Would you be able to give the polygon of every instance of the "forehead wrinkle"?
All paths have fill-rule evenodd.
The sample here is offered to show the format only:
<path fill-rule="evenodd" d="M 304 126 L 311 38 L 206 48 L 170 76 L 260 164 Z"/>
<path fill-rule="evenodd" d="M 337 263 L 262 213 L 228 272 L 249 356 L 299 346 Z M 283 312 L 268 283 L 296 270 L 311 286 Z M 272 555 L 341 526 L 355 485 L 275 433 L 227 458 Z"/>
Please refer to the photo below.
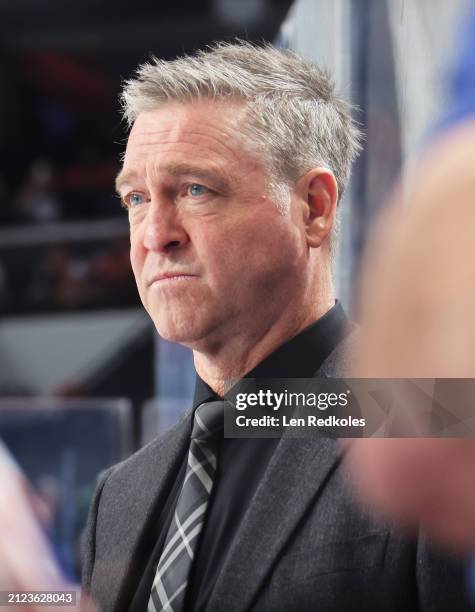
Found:
<path fill-rule="evenodd" d="M 230 185 L 235 183 L 236 178 L 244 174 L 250 175 L 256 171 L 265 170 L 259 160 L 249 155 L 244 165 L 242 157 L 236 156 L 232 164 L 229 163 L 229 159 L 223 159 L 219 152 L 209 147 L 209 150 L 215 155 L 212 157 L 207 157 L 203 156 L 203 166 L 200 167 L 200 164 L 192 162 L 183 162 L 179 160 L 162 161 L 159 166 L 173 165 L 190 166 L 197 168 L 198 170 L 202 169 L 206 171 L 209 167 L 211 173 L 217 173 L 225 178 Z M 162 152 L 166 154 L 171 153 L 176 153 L 175 148 L 165 149 Z"/>
<path fill-rule="evenodd" d="M 202 155 L 204 160 L 203 164 L 212 167 L 210 172 L 216 171 L 220 174 L 229 177 L 230 182 L 232 182 L 232 177 L 237 174 L 241 174 L 241 171 L 253 172 L 263 168 L 263 164 L 257 158 L 246 151 L 240 156 L 231 149 L 222 143 L 212 142 L 206 145 L 208 152 L 213 155 Z M 160 143 L 159 147 L 161 155 L 166 155 L 171 154 L 175 159 L 157 161 L 154 157 L 153 150 L 145 158 L 141 155 L 133 155 L 133 160 L 139 160 L 139 164 L 144 162 L 154 168 L 153 173 L 160 171 L 162 165 L 169 165 L 176 164 L 192 166 L 199 166 L 196 164 L 180 161 L 184 151 L 177 151 L 174 145 L 180 144 L 196 146 L 195 142 L 181 141 L 167 141 Z M 216 144 L 222 146 L 232 154 L 232 169 L 226 171 L 226 164 L 229 164 L 230 159 L 223 156 L 222 152 Z M 125 176 L 132 173 L 140 177 L 140 173 L 131 169 L 129 172 L 125 171 Z M 147 143 L 146 147 L 158 146 L 156 143 Z M 243 154 L 246 158 L 247 168 L 244 167 L 243 158 Z"/>
<path fill-rule="evenodd" d="M 207 146 L 218 155 L 222 155 L 219 151 L 210 146 L 210 143 L 202 142 L 198 140 L 215 142 L 236 160 L 240 163 L 242 162 L 242 155 L 251 156 L 240 139 L 236 141 L 236 145 L 241 145 L 244 149 L 239 152 L 229 144 L 223 139 L 196 131 L 185 130 L 183 136 L 176 139 L 172 138 L 168 139 L 156 139 L 155 136 L 169 132 L 169 130 L 163 130 L 165 131 L 149 132 L 143 135 L 143 139 L 135 143 L 135 146 L 152 147 L 166 145 L 175 145 L 186 144 L 194 146 Z M 194 135 L 197 139 L 187 140 Z"/>
<path fill-rule="evenodd" d="M 217 114 L 213 115 L 213 121 L 197 109 L 195 113 L 192 104 L 189 108 L 191 113 L 184 116 L 179 113 L 162 116 L 155 115 L 155 111 L 150 111 L 143 125 L 139 127 L 138 137 L 138 143 L 158 144 L 155 140 L 167 134 L 173 139 L 167 142 L 180 142 L 184 137 L 195 136 L 201 139 L 214 139 L 234 157 L 238 157 L 237 153 L 228 142 L 231 137 L 236 146 L 242 146 L 247 153 L 251 153 L 244 139 L 239 121 L 243 113 L 238 111 L 246 109 L 228 105 L 224 107 L 224 113 L 220 112 L 221 105 L 218 105 Z M 205 108 L 210 106 L 206 103 Z M 199 128 L 195 127 L 199 123 Z M 137 122 L 133 126 L 137 126 Z M 140 117 L 137 121 L 140 122 Z"/>

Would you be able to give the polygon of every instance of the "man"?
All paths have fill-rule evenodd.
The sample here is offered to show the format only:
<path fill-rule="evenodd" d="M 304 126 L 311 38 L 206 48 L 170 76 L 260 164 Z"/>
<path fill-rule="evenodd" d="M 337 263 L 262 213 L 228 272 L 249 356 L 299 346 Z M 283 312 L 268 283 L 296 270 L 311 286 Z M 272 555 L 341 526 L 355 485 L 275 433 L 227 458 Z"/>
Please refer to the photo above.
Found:
<path fill-rule="evenodd" d="M 161 336 L 192 348 L 198 378 L 192 411 L 167 433 L 103 476 L 97 490 L 89 518 L 83 578 L 84 585 L 103 610 L 197 610 L 211 612 L 278 611 L 465 610 L 457 566 L 434 558 L 423 541 L 407 541 L 357 511 L 345 488 L 338 450 L 333 440 L 222 439 L 212 413 L 223 409 L 222 395 L 242 378 L 337 376 L 345 371 L 345 355 L 356 337 L 333 293 L 331 273 L 337 203 L 345 187 L 359 138 L 346 104 L 337 97 L 328 76 L 293 53 L 241 44 L 220 44 L 211 50 L 170 62 L 155 61 L 140 68 L 136 78 L 127 83 L 123 95 L 125 113 L 132 126 L 117 187 L 130 219 L 132 265 L 142 301 Z"/>

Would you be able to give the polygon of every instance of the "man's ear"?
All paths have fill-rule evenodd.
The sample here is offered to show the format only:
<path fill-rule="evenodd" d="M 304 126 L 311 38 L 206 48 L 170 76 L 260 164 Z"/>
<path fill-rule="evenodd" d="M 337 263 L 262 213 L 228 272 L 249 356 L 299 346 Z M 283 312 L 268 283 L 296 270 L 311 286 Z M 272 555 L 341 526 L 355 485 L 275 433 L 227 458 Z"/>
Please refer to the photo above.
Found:
<path fill-rule="evenodd" d="M 301 177 L 298 182 L 297 188 L 302 198 L 304 204 L 305 226 L 308 245 L 312 247 L 320 247 L 331 231 L 334 221 L 338 199 L 338 187 L 333 173 L 328 168 L 314 168 Z"/>

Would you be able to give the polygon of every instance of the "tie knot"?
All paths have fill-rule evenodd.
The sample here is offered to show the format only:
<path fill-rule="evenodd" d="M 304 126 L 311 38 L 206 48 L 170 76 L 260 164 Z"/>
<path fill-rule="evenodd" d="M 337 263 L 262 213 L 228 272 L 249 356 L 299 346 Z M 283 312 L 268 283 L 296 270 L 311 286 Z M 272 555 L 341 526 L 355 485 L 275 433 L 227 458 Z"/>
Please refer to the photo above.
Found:
<path fill-rule="evenodd" d="M 212 401 L 210 402 L 206 402 L 197 407 L 194 414 L 194 420 L 191 438 L 194 439 L 206 440 L 222 429 L 224 420 L 224 401 Z"/>

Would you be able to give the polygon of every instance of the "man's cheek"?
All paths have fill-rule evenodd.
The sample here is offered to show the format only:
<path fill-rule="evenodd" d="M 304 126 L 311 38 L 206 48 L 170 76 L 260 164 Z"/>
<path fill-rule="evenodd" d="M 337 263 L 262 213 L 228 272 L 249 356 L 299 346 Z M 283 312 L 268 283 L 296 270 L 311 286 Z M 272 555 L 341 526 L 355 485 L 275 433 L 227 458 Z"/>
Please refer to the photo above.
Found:
<path fill-rule="evenodd" d="M 143 277 L 143 258 L 140 253 L 140 250 L 136 244 L 135 247 L 131 238 L 130 261 L 135 280 L 139 295 L 144 306 L 146 307 L 145 280 Z"/>
<path fill-rule="evenodd" d="M 139 238 L 135 233 L 131 231 L 130 238 L 130 260 L 133 272 L 137 281 L 138 275 L 141 270 L 143 266 L 143 262 L 145 254 L 142 242 Z"/>
<path fill-rule="evenodd" d="M 140 292 L 140 279 L 141 277 L 138 263 L 136 257 L 135 258 L 131 249 L 130 257 L 130 261 L 136 284 Z"/>

